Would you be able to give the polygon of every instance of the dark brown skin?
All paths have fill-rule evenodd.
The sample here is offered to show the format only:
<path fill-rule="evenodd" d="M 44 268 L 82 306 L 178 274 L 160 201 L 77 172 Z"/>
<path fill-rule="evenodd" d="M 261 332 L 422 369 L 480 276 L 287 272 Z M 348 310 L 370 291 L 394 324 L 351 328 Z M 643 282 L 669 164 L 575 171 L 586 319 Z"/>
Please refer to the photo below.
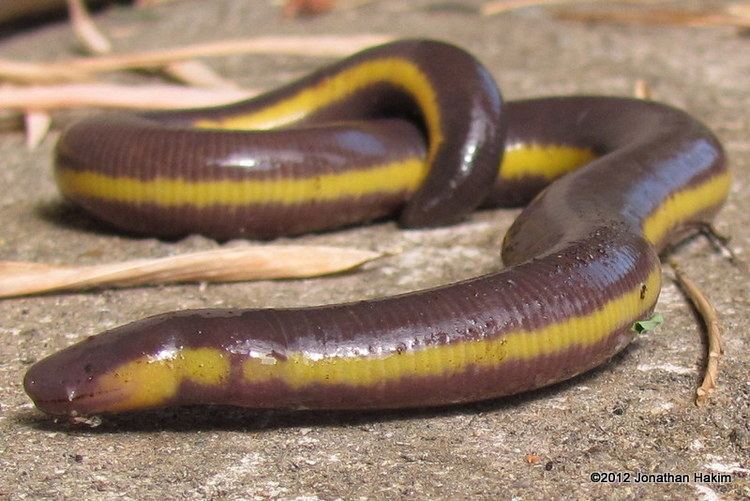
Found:
<path fill-rule="evenodd" d="M 88 414 L 197 403 L 227 404 L 260 408 L 386 408 L 441 405 L 499 397 L 561 381 L 599 365 L 626 346 L 633 336 L 632 323 L 650 317 L 658 297 L 661 273 L 658 253 L 693 225 L 708 220 L 724 201 L 729 181 L 722 148 L 711 132 L 684 112 L 660 104 L 624 98 L 566 97 L 513 102 L 507 105 L 508 141 L 513 144 L 562 145 L 595 150 L 598 159 L 551 184 L 532 200 L 508 232 L 502 250 L 507 269 L 456 284 L 384 299 L 303 309 L 203 310 L 168 313 L 114 329 L 75 345 L 35 364 L 26 375 L 24 387 L 41 411 L 56 415 Z M 460 175 L 455 184 L 464 195 L 448 196 L 445 186 L 430 185 L 430 179 L 451 183 L 450 175 L 431 172 L 427 185 L 419 190 L 420 208 L 406 214 L 424 216 L 432 206 L 441 217 L 468 195 L 474 182 Z M 530 175 L 513 180 L 514 194 L 501 185 L 491 196 L 490 205 L 528 200 L 551 179 Z M 441 115 L 468 102 L 493 102 L 494 98 L 455 96 L 442 86 L 456 83 L 428 75 L 439 90 Z M 505 131 L 506 125 L 477 123 L 491 118 L 475 115 L 460 137 L 478 140 L 474 131 Z M 60 147 L 65 159 L 75 159 L 73 140 L 69 135 Z M 366 52 L 340 64 L 363 64 L 374 54 Z M 419 67 L 440 70 L 445 66 L 419 61 Z M 443 157 L 437 154 L 432 169 L 438 169 Z M 209 136 L 225 141 L 218 131 L 210 131 Z M 403 147 L 417 151 L 421 147 L 404 143 Z M 398 140 L 379 135 L 377 141 Z M 393 155 L 409 156 L 398 148 Z M 341 201 L 340 210 L 353 202 Z M 497 153 L 491 158 L 497 171 Z M 450 158 L 461 155 L 451 148 Z"/>
<path fill-rule="evenodd" d="M 197 232 L 221 239 L 243 237 L 268 238 L 332 228 L 393 215 L 398 210 L 400 224 L 405 227 L 423 227 L 445 225 L 459 221 L 481 204 L 491 189 L 501 160 L 507 121 L 501 120 L 502 102 L 500 94 L 489 72 L 474 57 L 451 45 L 431 41 L 409 40 L 372 48 L 316 72 L 296 82 L 249 101 L 206 110 L 149 113 L 138 116 L 116 116 L 96 118 L 75 124 L 62 135 L 56 150 L 56 169 L 100 172 L 108 175 L 150 179 L 159 174 L 191 181 L 210 179 L 247 179 L 310 178 L 320 174 L 366 168 L 379 164 L 431 155 L 428 175 L 416 191 L 386 192 L 370 196 L 321 201 L 313 200 L 293 205 L 254 203 L 241 208 L 217 206 L 215 211 L 195 211 L 189 206 L 168 209 L 148 204 L 122 204 L 117 201 L 66 194 L 72 200 L 100 218 L 126 231 L 172 237 Z M 352 87 L 342 99 L 299 116 L 292 125 L 297 130 L 241 131 L 194 129 L 197 121 L 222 119 L 245 115 L 277 105 L 304 90 L 325 83 L 330 77 L 372 61 L 395 58 L 408 62 L 429 82 L 440 117 L 429 121 L 417 101 L 423 95 L 408 87 L 409 79 L 398 72 L 368 81 L 366 87 Z M 368 138 L 352 140 L 351 135 L 366 134 Z"/>

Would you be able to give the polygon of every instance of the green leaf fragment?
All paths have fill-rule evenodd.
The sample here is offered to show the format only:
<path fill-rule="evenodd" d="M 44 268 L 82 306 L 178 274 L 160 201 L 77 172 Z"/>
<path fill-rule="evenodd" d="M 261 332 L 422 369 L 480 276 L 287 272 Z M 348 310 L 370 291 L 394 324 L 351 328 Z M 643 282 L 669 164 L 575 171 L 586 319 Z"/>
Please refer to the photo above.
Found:
<path fill-rule="evenodd" d="M 633 331 L 640 334 L 641 333 L 650 331 L 654 329 L 663 322 L 664 319 L 662 315 L 658 313 L 654 313 L 649 319 L 636 321 L 633 325 L 631 329 Z"/>

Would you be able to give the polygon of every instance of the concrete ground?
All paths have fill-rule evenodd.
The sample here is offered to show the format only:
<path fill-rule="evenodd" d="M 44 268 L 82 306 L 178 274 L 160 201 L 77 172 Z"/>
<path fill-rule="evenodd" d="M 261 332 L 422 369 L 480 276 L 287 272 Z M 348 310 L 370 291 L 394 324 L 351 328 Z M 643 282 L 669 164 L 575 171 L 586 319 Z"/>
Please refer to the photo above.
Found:
<path fill-rule="evenodd" d="M 98 331 L 155 313 L 183 308 L 310 305 L 381 296 L 439 285 L 499 268 L 500 238 L 518 211 L 496 210 L 477 213 L 461 226 L 425 231 L 400 231 L 392 222 L 295 239 L 301 242 L 335 244 L 398 252 L 355 273 L 323 279 L 201 286 L 191 285 L 61 295 L 0 301 L 0 499 L 53 498 L 107 499 L 242 498 L 508 498 L 737 499 L 750 497 L 750 355 L 748 274 L 733 266 L 700 237 L 681 247 L 674 257 L 713 300 L 725 325 L 725 351 L 717 390 L 708 408 L 695 408 L 692 399 L 705 358 L 699 323 L 667 271 L 658 310 L 667 320 L 658 329 L 643 335 L 611 363 L 571 381 L 518 397 L 439 410 L 361 413 L 285 413 L 216 409 L 178 409 L 106 419 L 96 428 L 51 421 L 35 409 L 20 387 L 23 373 L 35 360 Z M 490 67 L 508 98 L 571 93 L 631 94 L 636 79 L 650 81 L 656 98 L 689 110 L 714 129 L 726 145 L 735 177 L 730 200 L 717 219 L 717 227 L 732 237 L 731 247 L 746 261 L 750 250 L 750 139 L 750 38 L 730 28 L 648 27 L 582 24 L 556 20 L 547 9 L 533 8 L 500 17 L 482 17 L 470 8 L 479 2 L 383 0 L 358 9 L 307 20 L 284 20 L 270 1 L 173 2 L 141 13 L 119 7 L 102 12 L 97 18 L 123 51 L 241 36 L 272 34 L 352 34 L 372 32 L 446 39 L 467 48 Z M 0 259 L 66 262 L 97 262 L 215 247 L 216 243 L 196 236 L 177 242 L 127 238 L 108 232 L 61 202 L 50 173 L 55 133 L 33 152 L 26 150 L 22 133 L 11 129 L 0 132 Z M 218 71 L 249 87 L 270 88 L 317 67 L 321 60 L 295 57 L 234 57 L 210 60 Z M 75 40 L 63 22 L 0 39 L 0 57 L 47 60 L 72 56 Z M 729 473 L 732 482 L 644 483 L 593 483 L 592 472 L 637 473 Z M 56 115 L 56 130 L 77 114 Z"/>

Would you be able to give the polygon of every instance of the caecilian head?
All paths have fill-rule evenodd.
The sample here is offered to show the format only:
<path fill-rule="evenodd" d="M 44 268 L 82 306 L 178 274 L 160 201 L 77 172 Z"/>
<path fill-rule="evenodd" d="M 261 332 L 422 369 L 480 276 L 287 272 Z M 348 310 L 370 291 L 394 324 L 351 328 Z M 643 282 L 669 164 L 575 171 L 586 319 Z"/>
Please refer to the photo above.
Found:
<path fill-rule="evenodd" d="M 48 414 L 73 416 L 146 409 L 173 404 L 178 399 L 181 388 L 186 382 L 201 385 L 217 385 L 229 377 L 230 363 L 219 349 L 201 346 L 201 322 L 206 319 L 198 315 L 192 317 L 170 314 L 153 317 L 117 328 L 91 337 L 34 364 L 25 375 L 23 387 L 39 409 Z"/>

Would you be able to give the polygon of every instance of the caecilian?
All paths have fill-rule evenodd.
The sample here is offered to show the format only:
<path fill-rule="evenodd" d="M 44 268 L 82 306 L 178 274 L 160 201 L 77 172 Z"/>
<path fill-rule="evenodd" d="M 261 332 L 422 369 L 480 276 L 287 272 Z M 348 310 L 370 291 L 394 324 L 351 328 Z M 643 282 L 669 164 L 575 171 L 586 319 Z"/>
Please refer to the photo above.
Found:
<path fill-rule="evenodd" d="M 35 364 L 25 376 L 24 387 L 39 409 L 53 415 L 91 415 L 187 404 L 225 404 L 256 408 L 313 409 L 358 409 L 433 406 L 493 398 L 533 389 L 569 378 L 602 364 L 633 340 L 633 324 L 652 315 L 661 287 L 660 251 L 717 212 L 728 192 L 730 180 L 722 148 L 711 131 L 684 112 L 655 102 L 613 97 L 555 97 L 503 103 L 492 77 L 473 57 L 450 45 L 409 39 L 366 50 L 281 89 L 246 102 L 214 109 L 97 117 L 84 120 L 65 131 L 57 147 L 56 175 L 64 195 L 96 216 L 126 231 L 170 237 L 195 232 L 223 239 L 241 236 L 266 238 L 334 228 L 397 214 L 403 227 L 423 227 L 454 223 L 479 206 L 528 204 L 508 232 L 501 250 L 506 269 L 465 281 L 393 297 L 311 308 L 179 311 L 148 318 L 93 336 Z"/>

